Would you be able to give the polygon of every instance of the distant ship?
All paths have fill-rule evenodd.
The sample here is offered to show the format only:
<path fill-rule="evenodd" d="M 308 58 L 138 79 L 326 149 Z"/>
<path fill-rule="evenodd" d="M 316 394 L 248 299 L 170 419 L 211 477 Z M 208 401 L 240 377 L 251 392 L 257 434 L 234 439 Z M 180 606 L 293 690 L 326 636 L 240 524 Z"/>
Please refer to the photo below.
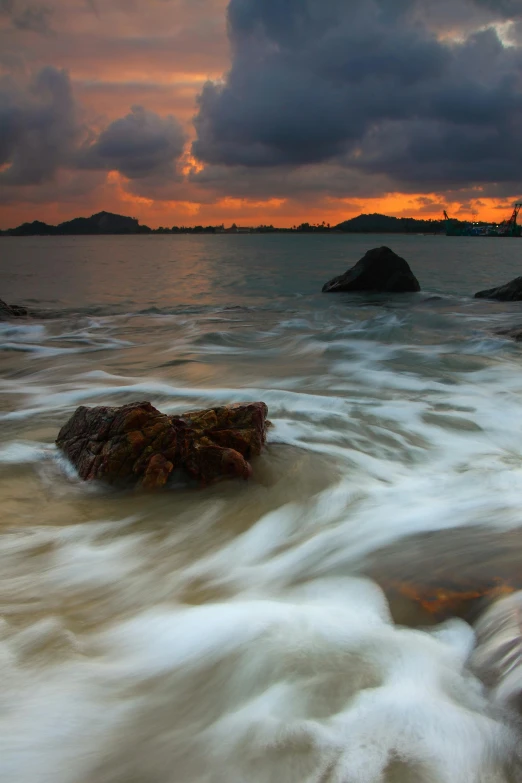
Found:
<path fill-rule="evenodd" d="M 520 237 L 522 234 L 522 226 L 518 225 L 517 220 L 519 212 L 522 207 L 522 203 L 516 203 L 511 217 L 499 224 L 481 224 L 472 222 L 466 223 L 449 217 L 446 211 L 444 211 L 444 216 L 446 227 L 446 236 L 468 236 L 491 237 Z"/>

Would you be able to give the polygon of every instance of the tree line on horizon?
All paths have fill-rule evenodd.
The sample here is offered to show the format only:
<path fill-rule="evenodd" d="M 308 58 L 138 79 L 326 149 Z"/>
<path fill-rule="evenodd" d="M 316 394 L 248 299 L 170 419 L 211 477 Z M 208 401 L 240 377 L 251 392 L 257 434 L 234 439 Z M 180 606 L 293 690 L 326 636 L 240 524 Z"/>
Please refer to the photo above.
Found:
<path fill-rule="evenodd" d="M 142 224 L 135 218 L 104 212 L 100 212 L 88 218 L 79 217 L 55 226 L 38 221 L 22 224 L 16 228 L 0 231 L 1 236 L 30 236 L 135 234 L 207 234 L 252 232 L 253 233 L 422 233 L 440 234 L 445 232 L 445 221 L 441 220 L 395 217 L 379 214 L 362 214 L 333 226 L 325 222 L 315 224 L 306 222 L 287 228 L 281 228 L 270 225 L 261 225 L 249 228 L 237 227 L 234 223 L 228 230 L 222 225 L 216 226 L 212 225 L 206 226 L 199 225 L 190 227 L 184 226 L 161 227 L 154 229 Z"/>

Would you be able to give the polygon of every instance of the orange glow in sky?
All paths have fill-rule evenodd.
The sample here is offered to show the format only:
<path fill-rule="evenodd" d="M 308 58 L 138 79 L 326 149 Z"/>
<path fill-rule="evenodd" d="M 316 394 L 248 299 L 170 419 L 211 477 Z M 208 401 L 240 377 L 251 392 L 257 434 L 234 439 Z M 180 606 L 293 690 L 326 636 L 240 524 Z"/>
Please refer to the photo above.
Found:
<path fill-rule="evenodd" d="M 362 199 L 356 202 L 344 200 L 324 199 L 305 207 L 298 202 L 283 199 L 251 200 L 232 198 L 224 198 L 208 204 L 187 200 L 156 200 L 133 194 L 125 189 L 125 180 L 119 172 L 112 171 L 107 174 L 105 185 L 98 189 L 95 200 L 87 203 L 82 210 L 82 204 L 46 203 L 37 208 L 38 219 L 54 224 L 82 215 L 86 216 L 102 209 L 132 216 L 153 228 L 161 226 L 167 227 L 186 225 L 236 225 L 253 226 L 270 223 L 276 227 L 290 227 L 304 222 L 315 223 L 327 222 L 332 226 L 363 213 L 368 214 L 377 213 L 400 217 L 441 220 L 443 208 L 452 216 L 465 220 L 479 220 L 499 222 L 509 217 L 513 207 L 504 201 L 492 199 L 481 199 L 482 206 L 463 210 L 459 202 L 441 203 L 433 196 L 434 208 L 419 207 L 418 199 L 426 199 L 426 194 L 391 194 L 382 198 Z M 2 221 L 6 227 L 17 225 L 28 218 L 28 208 L 15 206 L 2 209 Z M 31 208 L 29 218 L 34 220 L 34 212 Z"/>
<path fill-rule="evenodd" d="M 54 113 L 65 128 L 62 140 L 54 125 L 42 131 L 43 151 L 34 146 L 38 124 L 33 123 L 26 134 L 16 131 L 14 149 L 0 165 L 0 229 L 37 219 L 53 224 L 103 210 L 131 215 L 150 227 L 181 225 L 257 225 L 292 226 L 303 222 L 336 224 L 362 213 L 378 213 L 401 217 L 441 219 L 444 210 L 457 219 L 499 222 L 510 216 L 520 178 L 513 177 L 513 188 L 476 185 L 476 178 L 462 176 L 462 190 L 441 187 L 439 194 L 429 185 L 424 193 L 391 192 L 399 182 L 410 181 L 401 169 L 396 179 L 384 169 L 361 183 L 363 167 L 351 174 L 343 155 L 317 156 L 318 163 L 290 166 L 286 157 L 280 167 L 230 161 L 202 155 L 203 160 L 218 160 L 215 165 L 198 160 L 191 151 L 192 142 L 209 129 L 194 124 L 206 81 L 225 83 L 234 64 L 235 41 L 227 39 L 227 0 L 52 0 L 45 15 L 50 28 L 34 30 L 16 19 L 17 3 L 9 3 L 0 15 L 0 79 L 9 85 L 9 105 L 35 109 L 36 118 Z M 441 7 L 430 6 L 433 38 L 459 47 L 471 33 L 497 32 L 497 42 L 488 49 L 492 59 L 518 44 L 512 39 L 518 28 L 509 20 L 478 16 L 472 29 L 469 11 L 462 17 Z M 112 133 L 123 122 L 123 157 L 127 143 L 139 152 L 144 139 L 152 147 L 150 171 L 128 166 L 114 152 Z M 225 146 L 240 145 L 244 117 L 249 118 L 244 97 L 233 101 L 240 122 L 225 127 Z M 134 143 L 127 121 L 137 107 L 143 107 L 152 120 L 143 137 Z M 36 89 L 33 80 L 50 67 L 61 84 L 58 91 Z M 176 127 L 181 142 L 161 137 L 169 117 Z M 362 140 L 359 148 L 345 154 L 358 163 L 365 152 Z M 165 162 L 161 157 L 162 144 L 176 148 Z M 261 94 L 267 108 L 257 122 L 262 127 L 272 102 Z M 96 143 L 109 130 L 106 148 L 97 152 Z M 33 177 L 25 171 L 33 157 L 38 169 Z M 494 64 L 492 60 L 480 78 L 489 80 Z M 370 198 L 359 197 L 357 193 L 380 193 Z M 473 74 L 481 70 L 473 59 Z M 503 200 L 490 194 L 505 192 Z M 267 58 L 278 47 L 264 51 Z M 292 132 L 308 125 L 298 123 Z M 350 16 L 350 3 L 343 12 Z"/>

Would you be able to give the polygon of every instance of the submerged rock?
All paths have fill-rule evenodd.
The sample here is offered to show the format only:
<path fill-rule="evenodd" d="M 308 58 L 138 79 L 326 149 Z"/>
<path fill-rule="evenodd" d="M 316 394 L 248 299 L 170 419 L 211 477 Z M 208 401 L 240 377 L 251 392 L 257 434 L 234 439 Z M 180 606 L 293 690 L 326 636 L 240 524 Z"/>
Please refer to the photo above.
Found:
<path fill-rule="evenodd" d="M 508 337 L 518 342 L 522 341 L 522 325 L 521 325 L 497 329 L 495 331 L 496 334 Z"/>
<path fill-rule="evenodd" d="M 16 305 L 9 305 L 0 299 L 0 320 L 8 319 L 14 317 L 20 317 L 27 316 L 28 312 L 26 308 Z"/>
<path fill-rule="evenodd" d="M 517 301 L 522 300 L 522 276 L 516 278 L 504 285 L 497 287 L 477 292 L 474 298 L 480 298 L 493 299 L 501 301 Z"/>
<path fill-rule="evenodd" d="M 466 527 L 419 534 L 405 538 L 371 554 L 360 569 L 376 581 L 387 595 L 395 620 L 401 624 L 418 625 L 435 623 L 457 616 L 472 623 L 485 608 L 499 598 L 522 588 L 522 573 L 519 566 L 522 553 L 522 538 L 519 530 L 497 531 L 483 527 Z"/>
<path fill-rule="evenodd" d="M 365 255 L 357 264 L 342 275 L 334 278 L 323 286 L 322 292 L 378 291 L 385 292 L 417 292 L 421 290 L 419 282 L 413 274 L 407 262 L 387 247 L 383 246 L 368 251 Z"/>
<path fill-rule="evenodd" d="M 191 412 L 178 416 L 168 416 L 155 409 L 148 401 L 117 407 L 79 407 L 59 433 L 56 444 L 70 460 L 83 480 L 87 481 L 97 479 L 112 484 L 138 484 L 147 489 L 154 489 L 164 486 L 174 470 L 180 469 L 204 485 L 226 478 L 248 478 L 251 474 L 250 458 L 260 454 L 266 440 L 267 406 L 262 402 L 238 404 Z"/>
<path fill-rule="evenodd" d="M 422 584 L 403 581 L 392 582 L 383 586 L 393 601 L 394 592 L 403 599 L 409 600 L 419 605 L 418 609 L 435 622 L 439 622 L 456 617 L 471 621 L 482 607 L 504 596 L 510 595 L 514 588 L 494 578 L 480 580 L 476 585 L 472 582 L 460 582 L 456 579 L 448 579 L 437 585 Z"/>

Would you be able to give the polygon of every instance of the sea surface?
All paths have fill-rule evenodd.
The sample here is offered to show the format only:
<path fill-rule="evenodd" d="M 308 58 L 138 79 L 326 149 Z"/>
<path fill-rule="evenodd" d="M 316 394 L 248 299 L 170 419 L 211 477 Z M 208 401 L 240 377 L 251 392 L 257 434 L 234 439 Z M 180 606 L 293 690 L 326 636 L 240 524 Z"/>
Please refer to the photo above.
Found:
<path fill-rule="evenodd" d="M 483 527 L 499 537 L 522 524 L 522 348 L 495 330 L 522 322 L 522 303 L 503 304 L 472 299 L 475 292 L 522 274 L 522 241 L 506 239 L 387 236 L 242 235 L 202 236 L 7 238 L 0 239 L 0 298 L 33 309 L 34 318 L 0 324 L 0 776 L 1 783 L 504 783 L 520 780 L 520 727 L 470 670 L 474 629 L 457 617 L 438 625 L 398 624 L 385 594 L 364 572 L 364 563 L 386 548 L 408 553 L 409 540 L 425 532 L 442 536 Z M 147 399 L 167 414 L 236 401 L 265 400 L 272 425 L 265 454 L 254 462 L 251 481 L 222 483 L 204 490 L 179 485 L 153 496 L 83 484 L 53 446 L 58 430 L 78 405 L 116 405 Z M 386 243 L 408 260 L 424 291 L 406 295 L 324 295 L 321 285 L 356 262 L 367 249 Z M 489 573 L 488 547 L 477 554 L 477 568 Z M 460 553 L 448 543 L 457 574 Z"/>

